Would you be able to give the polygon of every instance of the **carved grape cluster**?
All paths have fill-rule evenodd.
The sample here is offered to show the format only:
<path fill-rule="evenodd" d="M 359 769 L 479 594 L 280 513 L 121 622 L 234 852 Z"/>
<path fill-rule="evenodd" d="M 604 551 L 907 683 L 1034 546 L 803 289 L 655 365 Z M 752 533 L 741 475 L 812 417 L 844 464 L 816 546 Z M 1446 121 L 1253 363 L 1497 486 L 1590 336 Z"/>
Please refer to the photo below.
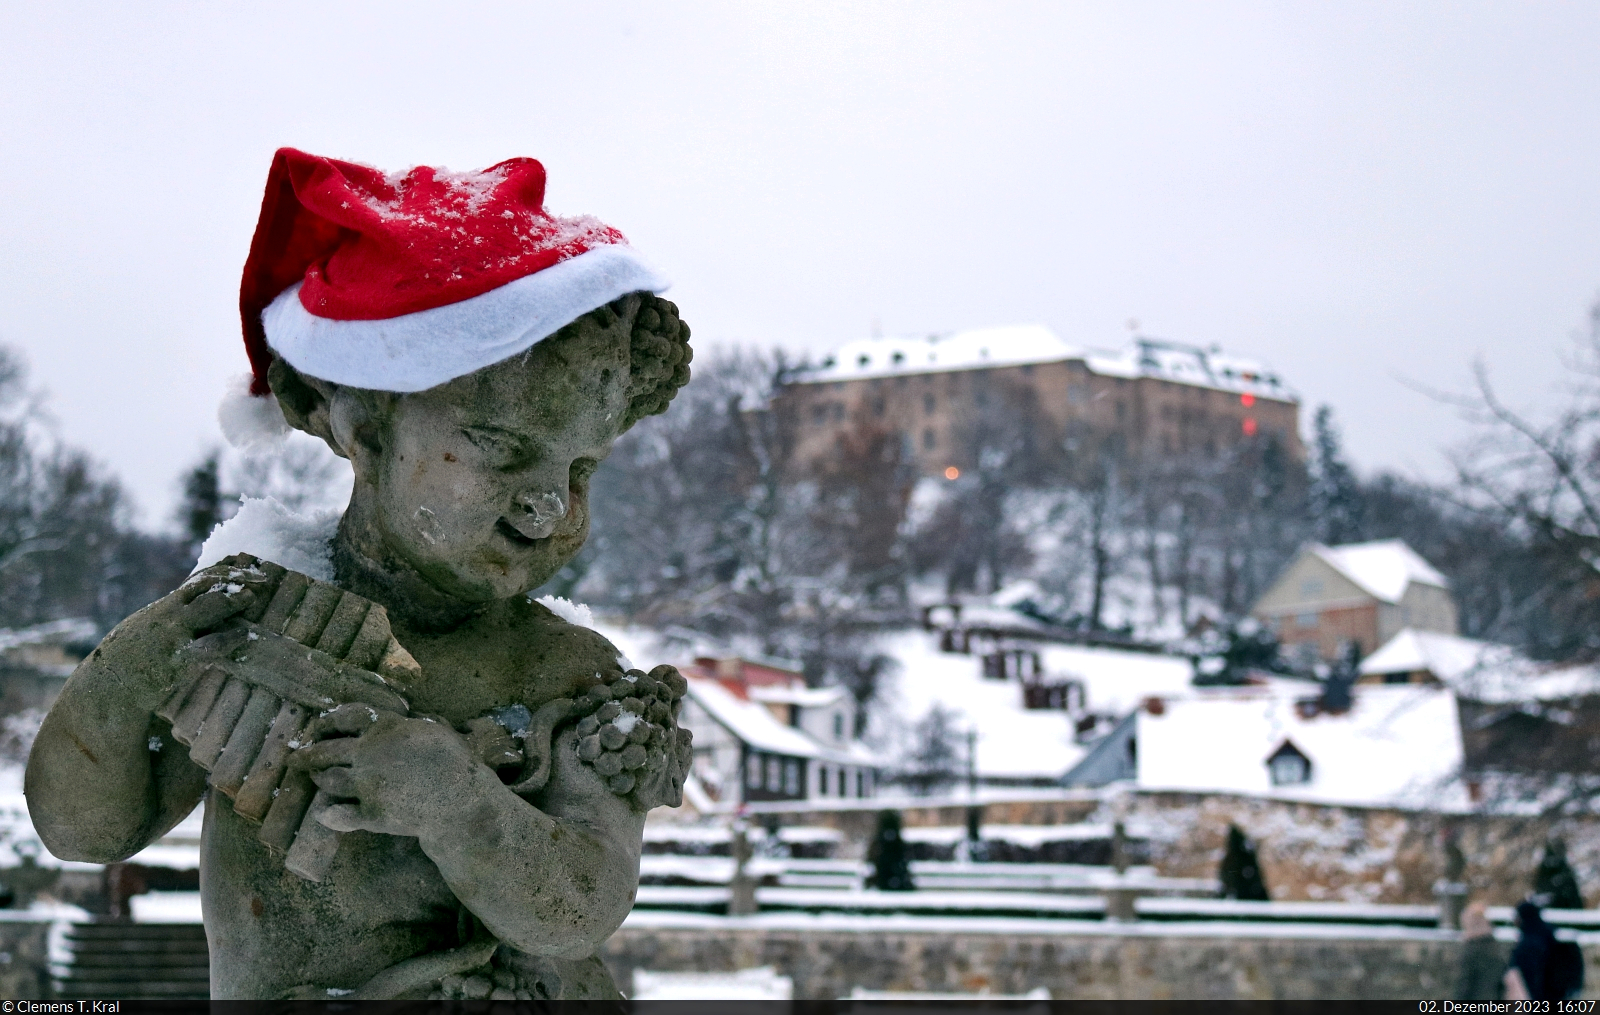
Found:
<path fill-rule="evenodd" d="M 674 667 L 662 665 L 648 672 L 636 669 L 599 675 L 599 680 L 575 701 L 571 714 L 581 717 L 576 726 L 578 757 L 604 779 L 612 792 L 628 798 L 639 811 L 660 805 L 680 805 L 682 785 L 691 765 L 691 732 L 676 725 L 687 683 Z"/>

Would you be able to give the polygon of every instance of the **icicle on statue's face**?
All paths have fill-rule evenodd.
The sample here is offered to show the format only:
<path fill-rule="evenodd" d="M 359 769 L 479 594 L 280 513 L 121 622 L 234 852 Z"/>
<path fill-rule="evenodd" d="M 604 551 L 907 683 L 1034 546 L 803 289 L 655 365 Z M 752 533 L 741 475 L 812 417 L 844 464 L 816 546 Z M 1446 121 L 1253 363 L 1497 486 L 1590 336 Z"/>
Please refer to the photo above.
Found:
<path fill-rule="evenodd" d="M 628 405 L 629 327 L 623 320 L 606 329 L 588 321 L 515 357 L 430 390 L 401 398 L 386 425 L 376 486 L 376 516 L 386 545 L 443 592 L 465 601 L 480 602 L 517 595 L 544 583 L 580 550 L 589 530 L 588 481 L 616 438 Z"/>

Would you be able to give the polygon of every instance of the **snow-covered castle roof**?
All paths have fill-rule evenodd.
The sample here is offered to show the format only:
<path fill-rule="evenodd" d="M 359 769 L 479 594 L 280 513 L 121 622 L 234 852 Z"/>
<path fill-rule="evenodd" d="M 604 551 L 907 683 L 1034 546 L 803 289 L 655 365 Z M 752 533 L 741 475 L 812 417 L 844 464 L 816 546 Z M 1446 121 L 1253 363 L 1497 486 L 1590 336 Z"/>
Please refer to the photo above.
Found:
<path fill-rule="evenodd" d="M 791 377 L 795 383 L 815 383 L 1081 360 L 1096 374 L 1121 377 L 1155 377 L 1174 382 L 1286 400 L 1297 397 L 1269 367 L 1255 360 L 1228 355 L 1216 347 L 1208 349 L 1150 339 L 1138 339 L 1120 352 L 1099 352 L 1068 343 L 1044 325 L 1030 324 L 976 329 L 919 336 L 900 336 L 862 339 L 844 344 L 826 355 L 818 367 L 798 371 Z"/>

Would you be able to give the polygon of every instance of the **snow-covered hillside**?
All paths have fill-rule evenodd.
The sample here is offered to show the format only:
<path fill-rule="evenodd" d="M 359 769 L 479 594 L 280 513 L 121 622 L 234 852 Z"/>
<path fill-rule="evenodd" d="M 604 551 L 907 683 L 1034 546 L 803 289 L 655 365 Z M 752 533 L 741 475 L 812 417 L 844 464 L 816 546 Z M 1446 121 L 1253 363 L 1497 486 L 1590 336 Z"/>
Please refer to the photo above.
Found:
<path fill-rule="evenodd" d="M 977 729 L 977 768 L 980 779 L 1030 780 L 1059 778 L 1083 756 L 1085 748 L 1074 741 L 1074 717 L 1062 710 L 1025 708 L 1019 681 L 984 679 L 981 656 L 939 652 L 938 635 L 914 629 L 885 634 L 874 647 L 899 662 L 897 673 L 883 691 L 875 713 L 875 731 L 886 739 L 916 724 L 937 706 L 953 714 L 956 730 Z M 1190 692 L 1191 667 L 1183 657 L 1062 645 L 1041 646 L 1041 661 L 1048 680 L 1074 679 L 1083 683 L 1088 711 L 1124 715 L 1145 698 Z"/>

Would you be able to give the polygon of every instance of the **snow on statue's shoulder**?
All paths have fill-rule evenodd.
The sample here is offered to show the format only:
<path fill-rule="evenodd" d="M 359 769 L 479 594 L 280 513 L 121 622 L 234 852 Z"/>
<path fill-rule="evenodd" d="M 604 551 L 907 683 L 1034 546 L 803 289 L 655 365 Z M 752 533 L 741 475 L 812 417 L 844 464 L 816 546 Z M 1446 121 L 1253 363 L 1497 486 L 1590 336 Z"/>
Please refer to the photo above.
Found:
<path fill-rule="evenodd" d="M 552 595 L 546 595 L 533 600 L 548 609 L 557 616 L 573 625 L 589 628 L 594 627 L 594 619 L 589 606 Z"/>
<path fill-rule="evenodd" d="M 332 541 L 337 531 L 341 512 L 332 510 L 304 514 L 293 511 L 273 497 L 254 498 L 245 497 L 235 515 L 215 528 L 202 546 L 195 569 L 200 569 L 236 553 L 246 553 L 322 581 L 333 581 Z"/>

